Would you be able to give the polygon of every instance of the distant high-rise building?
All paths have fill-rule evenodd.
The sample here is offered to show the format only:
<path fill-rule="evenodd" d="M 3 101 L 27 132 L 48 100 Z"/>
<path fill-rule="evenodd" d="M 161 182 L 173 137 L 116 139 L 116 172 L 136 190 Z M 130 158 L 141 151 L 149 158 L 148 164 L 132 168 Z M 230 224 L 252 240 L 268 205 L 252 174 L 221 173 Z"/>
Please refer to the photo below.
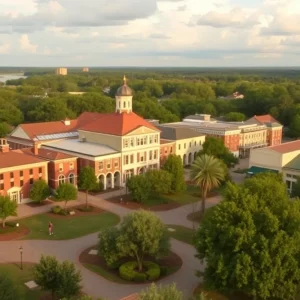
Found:
<path fill-rule="evenodd" d="M 82 72 L 89 72 L 89 68 L 88 67 L 84 67 L 82 70 Z"/>
<path fill-rule="evenodd" d="M 64 75 L 64 76 L 68 74 L 68 69 L 66 68 L 64 68 L 60 67 L 62 68 L 57 68 L 56 71 L 56 75 Z"/>

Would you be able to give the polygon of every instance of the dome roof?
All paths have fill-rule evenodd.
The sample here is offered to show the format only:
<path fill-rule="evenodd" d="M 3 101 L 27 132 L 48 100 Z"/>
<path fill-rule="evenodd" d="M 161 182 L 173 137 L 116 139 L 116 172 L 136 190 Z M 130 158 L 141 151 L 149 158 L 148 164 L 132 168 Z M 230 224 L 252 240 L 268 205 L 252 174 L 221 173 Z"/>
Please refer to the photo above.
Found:
<path fill-rule="evenodd" d="M 118 88 L 117 93 L 116 91 L 116 96 L 132 96 L 133 94 L 133 93 L 130 87 L 128 86 L 127 85 L 127 80 L 125 76 L 124 75 L 123 82 L 124 82 L 122 86 Z"/>

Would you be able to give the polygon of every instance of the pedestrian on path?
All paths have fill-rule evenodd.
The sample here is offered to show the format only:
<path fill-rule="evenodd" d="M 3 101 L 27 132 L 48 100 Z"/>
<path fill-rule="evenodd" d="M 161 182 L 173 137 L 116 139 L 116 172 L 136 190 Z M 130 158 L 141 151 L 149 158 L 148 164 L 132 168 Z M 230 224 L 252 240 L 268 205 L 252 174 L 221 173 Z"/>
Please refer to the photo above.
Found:
<path fill-rule="evenodd" d="M 48 225 L 49 235 L 53 235 L 53 225 L 51 221 L 50 221 Z"/>

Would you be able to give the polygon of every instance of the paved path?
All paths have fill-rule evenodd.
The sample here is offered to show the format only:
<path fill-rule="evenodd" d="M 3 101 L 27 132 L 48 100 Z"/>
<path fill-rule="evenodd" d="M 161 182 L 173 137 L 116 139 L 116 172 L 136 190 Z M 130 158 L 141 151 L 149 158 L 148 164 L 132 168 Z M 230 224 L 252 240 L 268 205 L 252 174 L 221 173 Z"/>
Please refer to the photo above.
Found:
<path fill-rule="evenodd" d="M 86 269 L 79 263 L 78 258 L 81 252 L 87 248 L 96 244 L 98 239 L 98 234 L 94 233 L 77 239 L 62 241 L 26 240 L 4 242 L 0 242 L 0 263 L 14 262 L 18 262 L 20 258 L 19 247 L 23 245 L 23 260 L 29 262 L 38 262 L 41 254 L 50 255 L 54 255 L 60 260 L 68 260 L 73 261 L 82 272 L 83 279 L 82 283 L 84 292 L 94 297 L 104 297 L 110 300 L 117 300 L 130 294 L 140 291 L 148 286 L 148 284 L 130 285 L 122 285 L 110 282 L 105 279 Z M 161 284 L 166 284 L 176 282 L 179 289 L 183 291 L 184 295 L 189 296 L 199 280 L 195 275 L 195 271 L 202 268 L 199 260 L 194 257 L 195 253 L 195 249 L 191 246 L 176 240 L 172 239 L 171 244 L 172 250 L 180 256 L 183 261 L 183 265 L 181 269 L 173 275 L 161 280 Z M 199 203 L 183 206 L 173 210 L 155 213 L 163 220 L 164 224 L 173 224 L 180 225 L 192 228 L 192 223 L 186 219 L 187 215 L 200 207 Z M 119 215 L 121 218 L 132 211 L 124 205 L 113 204 L 105 199 L 123 191 L 117 191 L 109 194 L 98 196 L 89 196 L 89 203 L 96 206 Z M 36 208 L 31 208 L 26 205 L 20 205 L 18 212 L 20 217 L 24 217 L 49 211 L 50 207 L 58 204 L 55 203 Z M 85 201 L 85 194 L 79 192 L 78 200 L 68 203 L 68 207 L 84 203 Z M 207 200 L 207 207 L 213 206 L 220 201 L 220 197 L 214 197 Z"/>

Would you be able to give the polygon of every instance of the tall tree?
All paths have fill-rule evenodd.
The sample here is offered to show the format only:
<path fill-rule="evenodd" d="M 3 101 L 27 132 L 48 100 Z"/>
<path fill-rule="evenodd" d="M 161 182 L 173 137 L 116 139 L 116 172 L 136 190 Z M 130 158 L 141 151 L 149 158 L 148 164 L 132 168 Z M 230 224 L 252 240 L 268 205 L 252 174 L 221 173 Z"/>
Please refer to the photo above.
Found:
<path fill-rule="evenodd" d="M 56 190 L 56 196 L 58 200 L 66 202 L 65 203 L 65 207 L 66 209 L 67 202 L 72 200 L 76 200 L 77 198 L 77 190 L 76 188 L 73 184 L 69 183 L 62 183 Z"/>
<path fill-rule="evenodd" d="M 206 262 L 204 274 L 204 283 L 210 289 L 228 293 L 241 292 L 257 299 L 294 299 L 300 283 L 300 250 L 298 246 L 300 241 L 300 201 L 290 201 L 285 184 L 279 176 L 270 173 L 255 176 L 251 179 L 247 179 L 243 185 L 237 185 L 229 183 L 224 196 L 224 201 L 214 207 L 206 214 L 196 235 L 196 248 L 198 252 L 198 257 Z"/>
<path fill-rule="evenodd" d="M 198 186 L 199 186 L 201 191 L 202 204 L 201 208 L 203 214 L 205 210 L 205 204 L 207 195 L 210 190 L 214 188 L 219 186 L 225 177 L 224 167 L 222 161 L 212 156 L 204 154 L 197 157 L 192 166 L 190 176 L 192 181 Z"/>
<path fill-rule="evenodd" d="M 167 235 L 165 226 L 159 217 L 157 217 L 153 212 L 141 210 L 132 213 L 124 217 L 119 229 L 105 231 L 100 236 L 99 254 L 103 256 L 108 263 L 111 264 L 123 257 L 132 257 L 136 259 L 138 265 L 138 269 L 141 271 L 143 266 L 144 256 L 149 255 L 158 257 L 162 255 L 166 255 L 169 251 L 170 247 L 168 234 Z"/>
<path fill-rule="evenodd" d="M 226 167 L 231 167 L 238 162 L 238 158 L 234 156 L 232 152 L 225 146 L 223 141 L 219 139 L 212 137 L 206 137 L 204 144 L 203 142 L 203 147 L 199 154 L 200 155 L 204 154 L 216 156 L 214 157 L 221 159 L 228 166 Z"/>
<path fill-rule="evenodd" d="M 184 170 L 181 158 L 182 157 L 172 154 L 170 155 L 169 155 L 165 162 L 163 166 L 163 170 L 165 170 L 172 174 L 172 184 L 171 189 L 172 187 L 172 192 L 177 193 L 185 190 L 186 186 L 184 176 Z"/>
<path fill-rule="evenodd" d="M 5 138 L 12 130 L 12 129 L 7 123 L 3 122 L 1 122 L 0 125 L 0 138 Z"/>
<path fill-rule="evenodd" d="M 89 166 L 85 166 L 87 167 L 82 168 L 80 172 L 79 177 L 78 184 L 79 182 L 79 187 L 86 192 L 86 208 L 88 208 L 88 192 L 92 190 L 97 188 L 98 185 L 97 180 L 94 169 Z"/>
<path fill-rule="evenodd" d="M 2 221 L 2 227 L 5 228 L 5 222 L 8 216 L 17 216 L 17 211 L 18 203 L 17 205 L 16 201 L 12 201 L 9 196 L 0 196 L 0 218 Z"/>
<path fill-rule="evenodd" d="M 50 194 L 50 190 L 48 185 L 46 181 L 44 180 L 39 180 L 35 181 L 30 191 L 30 198 L 35 202 L 40 203 L 46 199 Z"/>
<path fill-rule="evenodd" d="M 47 291 L 51 291 L 53 300 L 56 295 L 60 298 L 64 298 L 64 297 L 69 299 L 74 296 L 78 295 L 81 289 L 80 283 L 81 281 L 81 275 L 79 271 L 76 271 L 74 264 L 67 261 L 64 261 L 60 264 L 55 257 L 51 256 L 43 256 L 42 254 L 40 261 L 34 268 L 34 280 L 42 289 Z"/>

